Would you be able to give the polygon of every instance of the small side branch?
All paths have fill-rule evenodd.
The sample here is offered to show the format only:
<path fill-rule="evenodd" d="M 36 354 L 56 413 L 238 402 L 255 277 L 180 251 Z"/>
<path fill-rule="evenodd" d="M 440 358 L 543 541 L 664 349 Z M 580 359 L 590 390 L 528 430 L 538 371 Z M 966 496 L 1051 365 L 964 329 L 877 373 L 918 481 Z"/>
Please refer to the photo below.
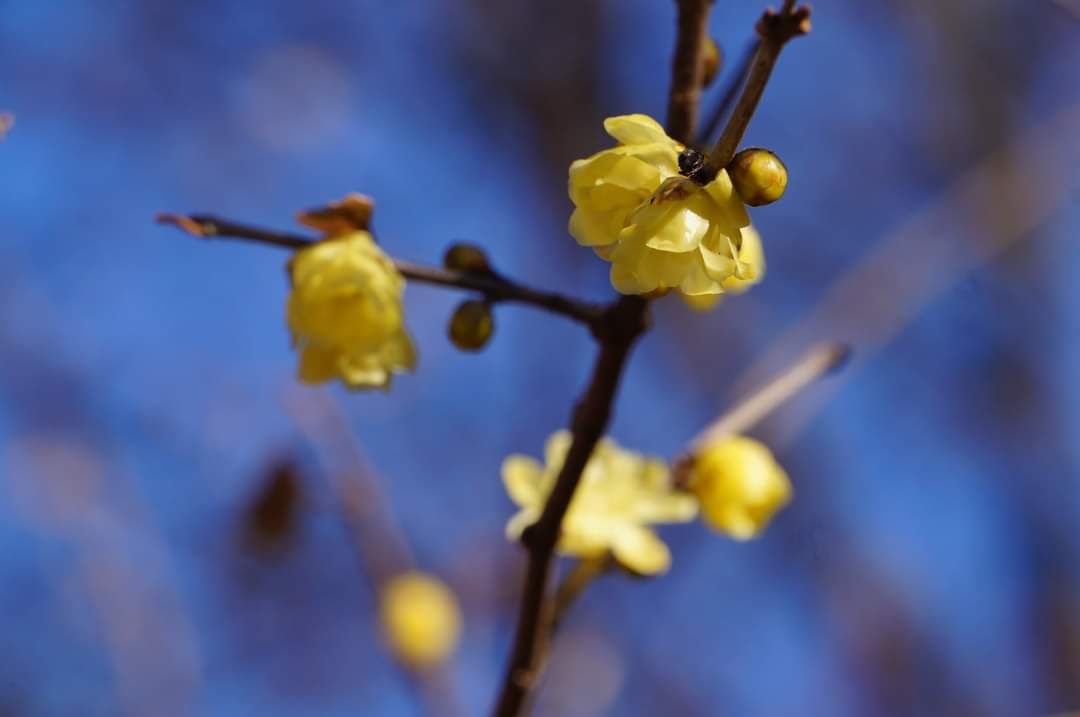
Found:
<path fill-rule="evenodd" d="M 709 158 L 709 167 L 714 174 L 726 166 L 734 155 L 762 96 L 781 51 L 788 41 L 796 37 L 810 33 L 810 9 L 806 5 L 797 7 L 795 0 L 785 0 L 783 7 L 779 12 L 767 10 L 758 22 L 756 29 L 760 39 L 748 80 L 730 119 Z"/>
<path fill-rule="evenodd" d="M 404 277 L 413 281 L 481 293 L 489 302 L 506 302 L 526 304 L 581 322 L 596 331 L 602 319 L 604 309 L 597 305 L 519 284 L 493 272 L 464 272 L 423 265 L 393 258 L 395 266 Z M 317 239 L 303 235 L 264 229 L 209 215 L 191 215 L 159 214 L 156 219 L 159 223 L 175 226 L 193 236 L 210 239 L 240 239 L 295 250 L 311 245 Z"/>
<path fill-rule="evenodd" d="M 845 365 L 852 351 L 847 345 L 830 342 L 812 347 L 800 358 L 742 401 L 710 424 L 688 443 L 688 453 L 695 454 L 714 442 L 733 435 L 745 432 L 818 379 L 835 371 Z"/>

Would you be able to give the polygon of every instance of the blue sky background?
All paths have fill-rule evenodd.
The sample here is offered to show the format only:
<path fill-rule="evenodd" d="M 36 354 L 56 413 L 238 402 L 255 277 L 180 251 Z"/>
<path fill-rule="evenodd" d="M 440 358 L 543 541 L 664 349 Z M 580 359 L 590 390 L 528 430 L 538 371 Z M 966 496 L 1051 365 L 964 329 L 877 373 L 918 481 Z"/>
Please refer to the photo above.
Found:
<path fill-rule="evenodd" d="M 674 26 L 673 3 L 664 0 L 351 2 L 7 0 L 0 5 L 0 108 L 17 116 L 0 154 L 0 715 L 419 715 L 410 684 L 386 661 L 374 622 L 371 582 L 359 569 L 327 479 L 349 466 L 348 452 L 312 441 L 302 416 L 327 416 L 325 394 L 332 396 L 419 562 L 459 590 L 466 614 L 465 642 L 450 669 L 466 714 L 483 714 L 491 703 L 511 630 L 522 555 L 501 536 L 512 509 L 497 476 L 508 452 L 540 453 L 545 436 L 564 425 L 592 361 L 592 341 L 577 326 L 527 308 L 499 307 L 495 340 L 481 355 L 461 355 L 445 339 L 445 323 L 460 295 L 410 284 L 406 306 L 421 365 L 385 396 L 298 387 L 284 320 L 284 253 L 243 243 L 200 243 L 151 222 L 157 211 L 207 211 L 288 230 L 295 212 L 359 190 L 376 198 L 375 228 L 384 247 L 399 257 L 435 264 L 454 239 L 484 244 L 499 270 L 532 283 L 599 300 L 611 296 L 604 264 L 566 235 L 565 166 L 605 145 L 601 119 L 630 111 L 664 115 Z M 574 609 L 536 708 L 541 715 L 1041 715 L 1080 708 L 1080 296 L 1075 276 L 1080 263 L 1080 7 L 1070 0 L 997 0 L 981 3 L 839 1 L 814 7 L 814 33 L 788 48 L 746 140 L 778 151 L 792 174 L 785 201 L 752 213 L 765 241 L 770 273 L 763 285 L 704 316 L 664 299 L 628 371 L 610 434 L 625 445 L 666 457 L 759 378 L 823 338 L 852 342 L 857 358 L 844 374 L 816 387 L 754 432 L 773 445 L 796 485 L 796 499 L 759 541 L 737 545 L 692 524 L 663 531 L 675 554 L 672 573 L 652 582 L 606 577 Z M 253 500 L 282 459 L 298 465 L 300 501 L 275 550 L 253 550 L 245 537 Z M 717 3 L 711 28 L 733 63 L 749 41 L 760 3 Z"/>

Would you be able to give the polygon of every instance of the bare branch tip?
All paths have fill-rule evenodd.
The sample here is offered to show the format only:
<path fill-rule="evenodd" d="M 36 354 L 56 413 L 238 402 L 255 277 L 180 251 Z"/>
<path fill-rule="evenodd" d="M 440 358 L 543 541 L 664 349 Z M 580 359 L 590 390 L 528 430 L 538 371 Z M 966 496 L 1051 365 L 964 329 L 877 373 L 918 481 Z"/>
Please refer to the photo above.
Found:
<path fill-rule="evenodd" d="M 811 15 L 811 6 L 805 4 L 796 6 L 796 1 L 792 0 L 785 3 L 779 12 L 771 8 L 767 9 L 758 22 L 755 28 L 760 37 L 782 44 L 796 37 L 808 34 L 812 30 Z"/>
<path fill-rule="evenodd" d="M 833 342 L 822 345 L 821 350 L 826 354 L 825 369 L 826 373 L 834 373 L 844 368 L 851 360 L 854 354 L 853 348 L 848 344 L 840 342 Z"/>
<path fill-rule="evenodd" d="M 204 222 L 200 221 L 193 217 L 180 214 L 160 213 L 155 216 L 155 223 L 173 226 L 192 236 L 204 238 L 214 233 L 210 230 L 212 225 L 208 225 Z"/>

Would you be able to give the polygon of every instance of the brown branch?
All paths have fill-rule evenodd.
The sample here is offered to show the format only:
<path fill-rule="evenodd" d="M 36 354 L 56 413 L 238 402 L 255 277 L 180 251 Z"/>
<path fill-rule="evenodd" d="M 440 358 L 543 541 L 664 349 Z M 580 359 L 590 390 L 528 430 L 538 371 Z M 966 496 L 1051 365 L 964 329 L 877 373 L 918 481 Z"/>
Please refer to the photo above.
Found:
<path fill-rule="evenodd" d="M 586 393 L 575 408 L 571 425 L 572 442 L 541 516 L 521 537 L 528 551 L 529 559 L 513 647 L 499 700 L 494 713 L 497 717 L 516 717 L 538 679 L 547 637 L 550 630 L 551 606 L 546 597 L 548 578 L 562 522 L 586 464 L 607 426 L 623 368 L 633 344 L 646 327 L 647 300 L 637 296 L 625 296 L 613 305 L 605 317 L 604 332 L 599 334 L 601 346 Z"/>
<path fill-rule="evenodd" d="M 677 38 L 673 62 L 672 86 L 670 90 L 666 128 L 669 136 L 684 144 L 691 144 L 695 134 L 704 77 L 704 50 L 707 40 L 708 15 L 712 0 L 677 0 Z"/>
<path fill-rule="evenodd" d="M 810 9 L 806 6 L 796 7 L 796 0 L 786 0 L 779 13 L 770 9 L 765 12 L 757 24 L 756 28 L 760 41 L 753 63 L 750 76 L 728 123 L 709 157 L 709 169 L 713 175 L 728 164 L 733 156 L 757 107 L 781 51 L 787 42 L 795 37 L 806 34 L 810 31 Z"/>
<path fill-rule="evenodd" d="M 528 551 L 528 563 L 514 641 L 499 697 L 493 714 L 497 717 L 516 717 L 520 715 L 539 678 L 553 619 L 553 605 L 547 598 L 547 584 L 562 523 L 586 464 L 608 424 L 619 382 L 628 356 L 636 340 L 647 327 L 648 300 L 638 296 L 625 296 L 611 305 L 594 332 L 601 345 L 587 391 L 575 407 L 571 423 L 572 442 L 540 518 L 522 534 L 522 542 Z M 676 0 L 678 7 L 678 33 L 673 64 L 667 133 L 676 140 L 687 143 L 692 140 L 697 118 L 703 70 L 702 59 L 710 0 Z"/>
<path fill-rule="evenodd" d="M 506 302 L 526 304 L 579 321 L 596 330 L 603 314 L 603 307 L 554 293 L 531 288 L 512 281 L 494 272 L 465 272 L 422 265 L 399 259 L 393 259 L 395 266 L 403 276 L 414 281 L 452 288 L 480 292 L 489 302 Z M 290 249 L 301 249 L 315 242 L 315 238 L 297 234 L 264 229 L 209 215 L 188 215 L 160 214 L 155 218 L 160 223 L 175 226 L 193 236 L 210 239 L 216 238 L 248 240 Z"/>
<path fill-rule="evenodd" d="M 752 61 L 756 55 L 760 40 L 756 38 L 744 51 L 739 60 L 735 70 L 727 82 L 717 104 L 707 118 L 697 136 L 697 145 L 703 147 L 710 144 L 719 127 L 722 120 L 734 103 L 740 89 L 746 81 Z"/>

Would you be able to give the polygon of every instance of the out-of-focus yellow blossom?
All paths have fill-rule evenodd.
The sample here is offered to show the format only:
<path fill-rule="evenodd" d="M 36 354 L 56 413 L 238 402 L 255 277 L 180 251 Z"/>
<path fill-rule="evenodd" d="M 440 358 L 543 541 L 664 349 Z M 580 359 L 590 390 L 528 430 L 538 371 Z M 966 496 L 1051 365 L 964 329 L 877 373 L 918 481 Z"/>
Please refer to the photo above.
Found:
<path fill-rule="evenodd" d="M 405 330 L 401 300 L 405 280 L 367 232 L 357 232 L 329 238 L 299 250 L 289 264 L 293 288 L 287 304 L 287 319 L 295 347 L 300 351 L 299 378 L 306 383 L 319 383 L 338 378 L 351 388 L 388 388 L 393 374 L 413 370 L 416 358 L 412 342 Z"/>
<path fill-rule="evenodd" d="M 685 147 L 667 136 L 657 121 L 640 114 L 607 118 L 604 129 L 620 144 L 571 164 L 569 172 L 569 195 L 575 206 L 568 228 L 579 244 L 593 247 L 599 256 L 612 262 L 611 282 L 623 294 L 643 294 L 675 288 L 687 296 L 723 294 L 728 279 L 752 283 L 755 279 L 751 265 L 741 259 L 742 230 L 751 224 L 743 203 L 734 190 L 727 172 L 722 170 L 703 187 L 679 174 L 679 155 Z"/>
<path fill-rule="evenodd" d="M 395 576 L 386 582 L 380 592 L 380 622 L 391 650 L 403 662 L 414 667 L 429 667 L 442 662 L 453 652 L 459 641 L 462 620 L 458 603 L 452 591 L 444 583 L 429 575 L 415 570 Z"/>
<path fill-rule="evenodd" d="M 607 438 L 599 442 L 584 471 L 563 523 L 558 548 L 559 553 L 586 558 L 600 557 L 610 552 L 621 565 L 639 574 L 652 575 L 667 571 L 671 560 L 667 546 L 650 528 L 650 524 L 687 522 L 695 517 L 698 508 L 693 497 L 673 490 L 666 463 L 625 450 Z M 507 524 L 507 535 L 516 541 L 526 528 L 539 518 L 564 461 L 572 439 L 568 431 L 558 431 L 546 443 L 545 466 L 525 455 L 511 455 L 502 464 L 502 476 L 508 494 L 521 509 Z"/>
<path fill-rule="evenodd" d="M 688 487 L 698 497 L 705 522 L 713 528 L 738 540 L 747 540 L 761 533 L 775 513 L 790 501 L 792 489 L 787 475 L 764 444 L 746 437 L 734 436 L 713 443 L 700 452 L 694 461 L 689 476 Z"/>

